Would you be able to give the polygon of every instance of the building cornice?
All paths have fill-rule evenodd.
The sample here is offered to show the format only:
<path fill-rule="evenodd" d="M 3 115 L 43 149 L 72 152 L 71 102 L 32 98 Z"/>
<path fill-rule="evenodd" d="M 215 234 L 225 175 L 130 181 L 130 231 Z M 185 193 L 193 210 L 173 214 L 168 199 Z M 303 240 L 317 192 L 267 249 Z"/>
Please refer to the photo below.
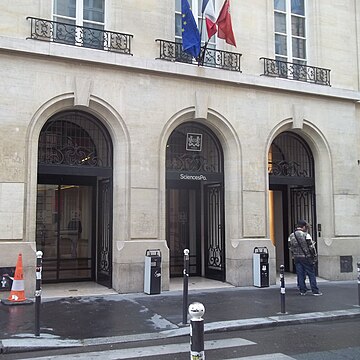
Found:
<path fill-rule="evenodd" d="M 266 91 L 274 91 L 296 93 L 300 95 L 319 96 L 356 102 L 360 102 L 360 92 L 352 90 L 332 87 L 285 79 L 258 75 L 254 75 L 218 69 L 201 67 L 188 64 L 170 62 L 156 59 L 141 58 L 117 53 L 97 50 L 49 42 L 32 40 L 33 39 L 19 39 L 0 36 L 0 53 L 9 52 L 21 54 L 25 54 L 29 56 L 53 57 L 55 60 L 85 62 L 105 66 L 119 67 L 131 71 L 137 71 L 158 73 L 158 75 L 185 77 L 203 81 L 220 82 L 226 83 L 233 86 L 244 86 L 257 88 Z"/>

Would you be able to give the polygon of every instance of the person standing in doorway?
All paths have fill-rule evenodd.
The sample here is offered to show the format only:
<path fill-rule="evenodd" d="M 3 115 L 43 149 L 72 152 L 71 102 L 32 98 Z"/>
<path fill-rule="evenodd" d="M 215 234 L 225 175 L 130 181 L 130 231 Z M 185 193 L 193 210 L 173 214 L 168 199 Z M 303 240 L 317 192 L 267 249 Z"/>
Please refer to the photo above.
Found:
<path fill-rule="evenodd" d="M 308 232 L 308 223 L 304 220 L 299 220 L 293 233 L 291 233 L 288 240 L 289 248 L 292 253 L 294 260 L 297 275 L 297 279 L 300 291 L 300 295 L 306 295 L 307 290 L 305 282 L 306 274 L 309 278 L 310 286 L 313 295 L 318 296 L 322 295 L 317 285 L 315 270 L 315 263 L 317 256 L 315 246 L 310 234 Z"/>

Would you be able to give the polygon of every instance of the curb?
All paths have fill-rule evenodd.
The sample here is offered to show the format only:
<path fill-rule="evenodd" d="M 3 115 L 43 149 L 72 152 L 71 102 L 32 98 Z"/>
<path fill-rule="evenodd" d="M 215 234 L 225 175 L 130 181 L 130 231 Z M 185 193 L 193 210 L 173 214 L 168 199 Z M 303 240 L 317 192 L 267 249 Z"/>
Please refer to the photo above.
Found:
<path fill-rule="evenodd" d="M 155 333 L 149 333 L 101 338 L 94 338 L 78 340 L 50 338 L 45 335 L 38 337 L 33 336 L 0 340 L 0 353 L 4 354 L 45 350 L 75 347 L 82 347 L 121 343 L 125 343 L 149 340 L 155 340 L 189 335 L 189 325 L 175 329 L 162 331 Z M 324 321 L 328 321 L 357 318 L 360 317 L 360 307 L 355 309 L 341 310 L 296 314 L 286 314 L 261 318 L 244 319 L 210 323 L 206 323 L 204 327 L 204 333 L 226 332 L 230 331 L 256 329 L 290 325 L 296 325 Z"/>
<path fill-rule="evenodd" d="M 323 312 L 318 312 L 298 314 L 285 314 L 277 316 L 273 316 L 262 318 L 256 318 L 213 323 L 205 324 L 205 333 L 223 332 L 227 331 L 246 330 L 291 325 L 296 325 L 316 322 L 348 319 L 360 317 L 360 309 L 350 309 L 346 310 L 339 310 Z"/>

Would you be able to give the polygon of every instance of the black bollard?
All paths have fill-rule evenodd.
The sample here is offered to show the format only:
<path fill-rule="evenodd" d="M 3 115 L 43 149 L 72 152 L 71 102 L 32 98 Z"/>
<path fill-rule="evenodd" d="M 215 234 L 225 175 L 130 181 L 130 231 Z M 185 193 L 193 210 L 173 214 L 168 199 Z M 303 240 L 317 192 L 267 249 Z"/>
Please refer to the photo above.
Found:
<path fill-rule="evenodd" d="M 204 305 L 198 302 L 190 304 L 189 308 L 190 320 L 190 360 L 205 360 L 204 343 L 204 321 L 202 317 L 204 315 L 205 311 Z"/>
<path fill-rule="evenodd" d="M 357 263 L 358 280 L 358 301 L 360 307 L 360 262 Z"/>
<path fill-rule="evenodd" d="M 281 307 L 281 313 L 283 314 L 287 313 L 285 311 L 285 282 L 284 269 L 284 265 L 281 265 L 280 268 L 280 289 Z"/>
<path fill-rule="evenodd" d="M 37 259 L 36 260 L 36 281 L 35 302 L 35 336 L 40 336 L 40 316 L 41 294 L 41 290 L 42 268 L 42 258 L 43 254 L 42 251 L 37 251 L 36 254 Z"/>
<path fill-rule="evenodd" d="M 184 325 L 188 323 L 187 317 L 188 305 L 188 287 L 189 267 L 189 249 L 184 249 L 184 259 L 183 280 L 183 323 Z"/>

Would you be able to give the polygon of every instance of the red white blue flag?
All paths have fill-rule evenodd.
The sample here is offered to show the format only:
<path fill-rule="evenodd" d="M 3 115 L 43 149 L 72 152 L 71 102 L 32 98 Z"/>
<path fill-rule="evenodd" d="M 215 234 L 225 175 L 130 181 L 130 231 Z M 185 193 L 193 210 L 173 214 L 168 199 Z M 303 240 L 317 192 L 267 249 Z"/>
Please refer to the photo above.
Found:
<path fill-rule="evenodd" d="M 217 32 L 216 19 L 214 7 L 213 0 L 203 0 L 202 9 L 202 14 L 204 15 L 205 19 L 208 36 L 209 39 Z"/>

